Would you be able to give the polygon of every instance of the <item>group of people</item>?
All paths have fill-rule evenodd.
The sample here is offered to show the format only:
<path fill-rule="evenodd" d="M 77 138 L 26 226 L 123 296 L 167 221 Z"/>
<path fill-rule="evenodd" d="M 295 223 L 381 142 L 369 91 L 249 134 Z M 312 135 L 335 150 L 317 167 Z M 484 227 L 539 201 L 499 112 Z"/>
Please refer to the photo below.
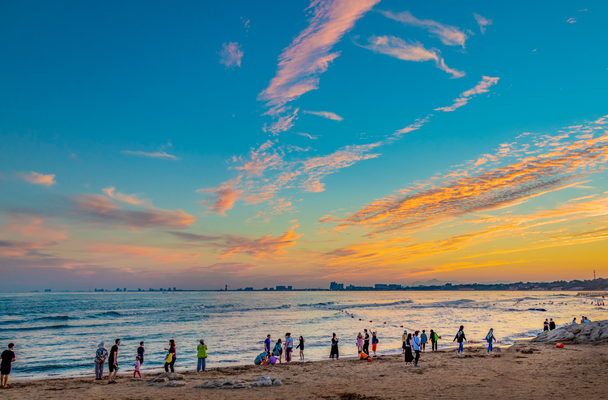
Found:
<path fill-rule="evenodd" d="M 367 329 L 364 329 L 364 336 L 360 331 L 357 336 L 356 341 L 359 354 L 363 353 L 368 356 L 370 353 L 369 348 L 370 340 L 370 336 Z M 377 332 L 373 331 L 371 337 L 372 351 L 374 352 L 374 356 L 376 355 L 377 345 L 380 342 L 377 336 Z"/>
<path fill-rule="evenodd" d="M 119 347 L 121 343 L 121 339 L 116 339 L 114 344 L 108 353 L 105 347 L 105 343 L 101 342 L 98 347 L 94 361 L 95 365 L 95 372 L 96 380 L 103 380 L 104 366 L 107 361 L 109 372 L 109 384 L 116 384 L 116 376 L 119 369 L 118 358 Z M 177 352 L 175 340 L 171 339 L 169 342 L 169 347 L 164 349 L 167 353 L 165 359 L 164 368 L 166 372 L 174 372 L 174 366 L 177 359 Z M 141 374 L 140 370 L 144 362 L 146 353 L 143 340 L 137 350 L 135 360 L 132 380 L 136 379 L 141 380 Z M 197 347 L 197 356 L 198 360 L 197 367 L 197 371 L 206 371 L 207 346 L 202 338 Z"/>
<path fill-rule="evenodd" d="M 290 363 L 292 360 L 293 344 L 293 338 L 291 337 L 291 333 L 285 333 L 285 343 L 279 338 L 271 350 L 271 334 L 268 334 L 266 339 L 264 341 L 264 351 L 258 355 L 254 361 L 254 364 L 259 365 L 273 365 L 277 362 L 282 363 L 283 352 L 285 355 L 285 359 L 286 363 Z M 304 349 L 305 341 L 301 335 L 299 338 L 299 343 L 295 349 L 299 349 L 300 361 L 304 360 Z"/>
<path fill-rule="evenodd" d="M 543 326 L 543 330 L 546 331 L 552 330 L 556 329 L 556 325 L 552 318 L 548 319 L 545 319 Z"/>
<path fill-rule="evenodd" d="M 580 321 L 581 325 L 583 323 L 588 323 L 592 322 L 585 316 L 582 316 Z M 573 320 L 572 324 L 577 324 L 577 321 L 576 316 Z"/>

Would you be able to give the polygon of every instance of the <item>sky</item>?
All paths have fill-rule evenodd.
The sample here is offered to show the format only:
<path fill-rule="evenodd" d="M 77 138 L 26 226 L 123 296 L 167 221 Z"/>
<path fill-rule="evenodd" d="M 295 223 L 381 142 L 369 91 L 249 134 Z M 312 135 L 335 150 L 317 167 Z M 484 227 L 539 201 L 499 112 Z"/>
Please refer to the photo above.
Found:
<path fill-rule="evenodd" d="M 604 28 L 608 5 L 605 1 L 491 2 L 357 0 L 178 2 L 1 1 L 0 6 L 0 249 L 0 291 L 153 288 L 208 289 L 291 285 L 295 288 L 328 288 L 331 281 L 365 286 L 426 281 L 495 282 L 572 280 L 608 276 L 608 101 L 608 31 Z"/>

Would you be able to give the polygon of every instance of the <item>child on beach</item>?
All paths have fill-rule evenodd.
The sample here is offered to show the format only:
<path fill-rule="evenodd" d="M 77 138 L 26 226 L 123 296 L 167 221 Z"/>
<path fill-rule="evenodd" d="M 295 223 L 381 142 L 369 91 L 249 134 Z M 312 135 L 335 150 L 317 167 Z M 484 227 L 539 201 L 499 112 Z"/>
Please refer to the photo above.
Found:
<path fill-rule="evenodd" d="M 453 340 L 453 341 L 457 341 L 459 344 L 457 355 L 460 356 L 464 353 L 463 344 L 466 339 L 466 337 L 464 331 L 464 326 L 461 325 L 458 332 L 457 333 Z"/>
<path fill-rule="evenodd" d="M 282 342 L 279 338 L 274 347 L 272 354 L 273 355 L 279 359 L 279 363 L 282 363 L 282 355 L 283 351 L 282 346 Z"/>
<path fill-rule="evenodd" d="M 358 354 L 362 352 L 363 344 L 363 337 L 361 332 L 359 332 L 356 339 L 356 343 L 358 350 L 357 352 Z"/>
<path fill-rule="evenodd" d="M 404 330 L 404 332 L 402 336 L 402 355 L 406 354 L 405 353 L 406 346 L 407 334 L 407 330 Z"/>
<path fill-rule="evenodd" d="M 486 340 L 488 343 L 487 355 L 489 355 L 493 354 L 492 343 L 493 341 L 497 341 L 496 340 L 493 334 L 493 329 L 492 327 L 489 331 L 489 332 L 486 337 Z"/>
<path fill-rule="evenodd" d="M 139 376 L 138 380 L 142 380 L 140 371 L 141 363 L 141 358 L 138 354 L 138 356 L 136 356 L 136 361 L 134 364 L 134 371 L 133 375 L 132 380 L 135 380 L 137 374 L 138 377 Z"/>
<path fill-rule="evenodd" d="M 300 360 L 304 360 L 304 343 L 305 341 L 303 337 L 301 335 L 299 338 L 299 343 L 296 348 L 297 350 L 299 347 L 300 351 L 299 353 L 300 355 Z"/>

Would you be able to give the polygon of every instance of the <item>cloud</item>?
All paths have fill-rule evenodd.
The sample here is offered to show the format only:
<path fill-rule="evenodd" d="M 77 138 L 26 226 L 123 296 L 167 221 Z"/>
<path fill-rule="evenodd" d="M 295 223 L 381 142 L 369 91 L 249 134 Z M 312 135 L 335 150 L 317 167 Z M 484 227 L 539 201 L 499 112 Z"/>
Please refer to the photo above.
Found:
<path fill-rule="evenodd" d="M 339 56 L 338 52 L 330 53 L 333 46 L 342 39 L 343 35 L 352 29 L 356 21 L 374 6 L 380 0 L 312 0 L 308 8 L 312 10 L 307 26 L 280 55 L 278 68 L 275 76 L 270 82 L 267 88 L 259 94 L 258 99 L 266 102 L 266 106 L 273 107 L 280 106 L 296 99 L 309 91 L 317 89 L 319 84 L 319 75 L 325 72 L 328 68 L 330 63 Z"/>
<path fill-rule="evenodd" d="M 337 121 L 341 121 L 344 119 L 343 118 L 336 114 L 332 112 L 321 111 L 317 112 L 313 111 L 303 111 L 303 113 L 308 114 L 310 114 L 319 116 L 332 120 Z"/>
<path fill-rule="evenodd" d="M 287 131 L 293 127 L 297 118 L 298 109 L 296 107 L 294 111 L 285 115 L 278 116 L 277 114 L 273 115 L 273 118 L 276 118 L 276 121 L 269 126 L 265 123 L 262 129 L 265 132 L 269 132 L 276 136 L 281 132 Z"/>
<path fill-rule="evenodd" d="M 156 208 L 141 210 L 127 210 L 123 209 L 116 203 L 109 198 L 102 195 L 90 194 L 82 194 L 71 199 L 72 208 L 70 211 L 70 216 L 76 216 L 85 218 L 96 223 L 129 227 L 134 228 L 165 228 L 169 227 L 176 228 L 181 228 L 186 227 L 194 223 L 198 219 L 180 210 L 167 210 Z"/>
<path fill-rule="evenodd" d="M 49 187 L 56 183 L 54 174 L 50 174 L 46 175 L 31 171 L 31 174 L 21 174 L 23 173 L 18 174 L 21 178 L 31 183 L 36 184 L 43 185 Z"/>
<path fill-rule="evenodd" d="M 219 240 L 223 237 L 220 236 L 214 236 L 208 235 L 198 234 L 183 232 L 170 231 L 169 233 L 182 240 L 189 242 L 211 242 Z"/>
<path fill-rule="evenodd" d="M 339 230 L 356 226 L 371 230 L 377 233 L 417 229 L 434 225 L 475 212 L 494 210 L 519 204 L 539 195 L 577 185 L 576 181 L 587 174 L 604 170 L 604 165 L 608 160 L 608 134 L 596 139 L 575 141 L 559 147 L 537 147 L 544 152 L 521 158 L 522 152 L 532 153 L 527 145 L 518 150 L 508 145 L 501 146 L 495 155 L 490 155 L 494 162 L 511 157 L 517 160 L 505 165 L 484 170 L 479 166 L 472 165 L 466 173 L 448 174 L 433 180 L 442 182 L 423 189 L 411 191 L 405 188 L 402 194 L 391 195 L 375 201 L 341 220 L 335 229 Z"/>
<path fill-rule="evenodd" d="M 219 53 L 220 57 L 219 63 L 225 65 L 225 68 L 229 68 L 234 69 L 235 66 L 241 67 L 241 60 L 244 54 L 244 53 L 241 49 L 241 45 L 235 42 L 222 43 L 222 49 Z"/>
<path fill-rule="evenodd" d="M 439 54 L 439 50 L 433 49 L 426 49 L 420 42 L 407 42 L 400 38 L 392 36 L 372 36 L 368 39 L 369 45 L 361 45 L 354 43 L 360 47 L 368 49 L 378 53 L 385 54 L 401 60 L 418 62 L 431 61 L 435 61 L 436 67 L 450 74 L 455 78 L 465 77 L 465 73 L 448 67 L 445 63 L 443 58 Z"/>
<path fill-rule="evenodd" d="M 481 33 L 485 35 L 486 29 L 485 27 L 493 24 L 492 20 L 475 13 L 473 13 L 474 17 L 476 20 L 480 28 Z"/>
<path fill-rule="evenodd" d="M 110 187 L 102 189 L 103 193 L 109 197 L 122 202 L 133 205 L 138 206 L 144 206 L 151 207 L 150 201 L 145 199 L 144 200 L 138 199 L 135 194 L 131 195 L 126 195 L 115 191 L 115 187 Z"/>
<path fill-rule="evenodd" d="M 211 197 L 199 202 L 207 208 L 208 212 L 213 212 L 226 217 L 225 211 L 232 209 L 235 203 L 242 195 L 244 191 L 235 189 L 240 184 L 242 176 L 239 175 L 238 177 L 227 182 L 217 187 L 203 188 L 197 190 L 197 192 L 205 194 L 211 194 Z"/>
<path fill-rule="evenodd" d="M 126 150 L 128 151 L 121 151 L 121 154 L 134 155 L 155 158 L 178 160 L 179 158 L 173 155 L 169 154 L 165 152 L 152 152 L 134 151 L 130 151 Z"/>
<path fill-rule="evenodd" d="M 223 259 L 228 258 L 234 255 L 242 253 L 247 254 L 256 259 L 273 258 L 281 255 L 287 253 L 286 249 L 295 245 L 297 239 L 304 235 L 293 232 L 297 225 L 296 225 L 282 235 L 277 237 L 273 237 L 269 234 L 257 239 L 252 239 L 228 235 L 227 246 L 219 258 Z"/>
<path fill-rule="evenodd" d="M 483 76 L 481 81 L 474 87 L 462 93 L 454 102 L 451 106 L 446 107 L 436 108 L 435 111 L 440 111 L 449 112 L 454 111 L 458 108 L 463 106 L 475 95 L 488 92 L 490 86 L 497 84 L 499 77 L 493 77 Z"/>
<path fill-rule="evenodd" d="M 298 132 L 294 132 L 294 134 L 301 136 L 308 137 L 310 139 L 315 140 L 319 138 L 321 136 L 314 136 L 307 133 Z"/>
<path fill-rule="evenodd" d="M 261 265 L 257 265 L 248 263 L 216 263 L 209 266 L 201 268 L 203 271 L 207 270 L 218 271 L 226 274 L 235 275 L 240 275 L 251 270 L 255 268 L 259 268 Z"/>
<path fill-rule="evenodd" d="M 439 38 L 445 45 L 454 46 L 462 46 L 464 49 L 467 35 L 457 27 L 442 24 L 433 20 L 420 20 L 413 16 L 410 11 L 395 13 L 388 11 L 378 10 L 379 13 L 390 19 L 401 22 L 407 26 L 415 26 L 427 30 L 434 36 Z"/>
<path fill-rule="evenodd" d="M 573 24 L 577 22 L 577 18 L 570 18 L 565 21 L 568 23 Z"/>

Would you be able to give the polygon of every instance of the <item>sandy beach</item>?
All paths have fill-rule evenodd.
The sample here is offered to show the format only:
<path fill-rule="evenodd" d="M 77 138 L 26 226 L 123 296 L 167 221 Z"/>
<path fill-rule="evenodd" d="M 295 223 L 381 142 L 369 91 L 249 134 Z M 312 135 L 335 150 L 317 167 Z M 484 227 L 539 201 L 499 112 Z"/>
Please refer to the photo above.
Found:
<path fill-rule="evenodd" d="M 608 371 L 605 367 L 608 361 L 608 345 L 567 345 L 563 350 L 546 343 L 521 342 L 513 346 L 495 352 L 495 356 L 486 357 L 483 347 L 468 347 L 464 357 L 458 357 L 453 349 L 434 353 L 423 353 L 419 368 L 405 367 L 401 356 L 376 357 L 372 363 L 347 358 L 338 361 L 298 362 L 273 366 L 246 366 L 212 369 L 202 373 L 184 372 L 185 385 L 180 387 L 154 387 L 148 382 L 157 375 L 145 374 L 142 381 L 130 381 L 130 375 L 120 375 L 116 385 L 107 385 L 107 379 L 96 381 L 92 378 L 75 378 L 13 382 L 11 388 L 0 391 L 2 398 L 11 399 L 157 399 L 194 399 L 212 397 L 216 399 L 249 399 L 254 396 L 268 399 L 337 399 L 476 398 L 520 399 L 539 398 L 574 398 L 597 399 L 608 398 Z M 236 390 L 193 388 L 202 382 L 220 380 L 250 379 L 265 375 L 282 380 L 282 386 L 275 386 Z"/>

